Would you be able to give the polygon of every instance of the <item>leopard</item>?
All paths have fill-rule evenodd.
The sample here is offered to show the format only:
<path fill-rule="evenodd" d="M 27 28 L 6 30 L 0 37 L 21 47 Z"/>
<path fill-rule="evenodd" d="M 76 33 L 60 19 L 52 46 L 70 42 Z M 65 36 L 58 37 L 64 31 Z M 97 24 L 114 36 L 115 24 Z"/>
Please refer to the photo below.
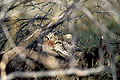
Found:
<path fill-rule="evenodd" d="M 74 56 L 75 47 L 73 46 L 72 41 L 72 35 L 70 34 L 66 34 L 60 31 L 53 31 L 49 33 L 43 37 L 43 42 L 41 43 L 37 43 L 37 46 L 40 46 L 41 48 L 40 52 L 35 51 L 38 52 L 36 53 L 43 57 L 45 58 L 43 60 L 43 58 L 37 61 L 35 60 L 33 60 L 30 58 L 28 56 L 26 60 L 22 60 L 19 56 L 15 56 L 17 57 L 13 59 L 8 63 L 8 66 L 11 66 L 7 69 L 11 68 L 9 69 L 13 69 L 13 68 L 18 71 L 24 70 L 24 71 L 28 70 L 32 70 L 37 69 L 41 70 L 46 69 L 44 70 L 48 69 L 46 70 L 57 69 L 64 69 L 69 68 L 69 64 L 72 62 L 70 62 L 71 56 Z M 32 64 L 35 66 L 33 67 L 32 65 L 32 68 L 30 64 Z M 32 52 L 30 49 L 29 50 Z"/>

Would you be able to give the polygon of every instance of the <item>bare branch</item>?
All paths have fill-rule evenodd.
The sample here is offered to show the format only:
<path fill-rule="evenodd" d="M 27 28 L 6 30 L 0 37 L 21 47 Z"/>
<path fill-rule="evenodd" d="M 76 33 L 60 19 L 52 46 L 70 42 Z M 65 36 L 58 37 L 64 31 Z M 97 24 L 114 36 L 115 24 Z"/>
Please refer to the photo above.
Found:
<path fill-rule="evenodd" d="M 49 71 L 35 72 L 14 72 L 8 75 L 7 78 L 8 79 L 12 79 L 16 77 L 41 77 L 50 76 L 54 77 L 52 76 L 63 75 L 68 75 L 75 74 L 79 76 L 84 76 L 92 74 L 98 73 L 105 70 L 105 67 L 103 66 L 101 66 L 97 68 L 93 68 L 85 70 L 81 70 L 76 68 L 72 68 L 67 70 L 55 70 Z"/>

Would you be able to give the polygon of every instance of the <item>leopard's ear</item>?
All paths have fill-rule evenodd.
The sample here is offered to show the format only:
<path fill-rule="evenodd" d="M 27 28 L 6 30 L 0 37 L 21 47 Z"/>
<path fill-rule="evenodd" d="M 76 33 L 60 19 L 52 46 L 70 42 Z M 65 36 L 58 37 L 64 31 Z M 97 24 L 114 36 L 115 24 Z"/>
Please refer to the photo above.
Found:
<path fill-rule="evenodd" d="M 67 34 L 63 36 L 63 39 L 66 40 L 72 40 L 72 35 L 71 34 Z"/>

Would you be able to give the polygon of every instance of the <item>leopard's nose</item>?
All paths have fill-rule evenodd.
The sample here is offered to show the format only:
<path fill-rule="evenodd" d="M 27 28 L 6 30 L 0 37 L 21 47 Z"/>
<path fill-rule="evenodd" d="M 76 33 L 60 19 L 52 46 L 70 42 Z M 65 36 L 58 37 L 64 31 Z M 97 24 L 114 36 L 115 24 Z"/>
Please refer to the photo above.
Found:
<path fill-rule="evenodd" d="M 50 40 L 48 40 L 43 43 L 52 47 L 54 46 L 54 42 Z"/>

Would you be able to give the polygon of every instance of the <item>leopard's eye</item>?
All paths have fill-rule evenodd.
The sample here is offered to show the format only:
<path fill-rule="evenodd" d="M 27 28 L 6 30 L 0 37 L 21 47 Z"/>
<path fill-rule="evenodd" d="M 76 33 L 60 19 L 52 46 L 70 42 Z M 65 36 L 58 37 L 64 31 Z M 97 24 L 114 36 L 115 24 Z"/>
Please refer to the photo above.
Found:
<path fill-rule="evenodd" d="M 62 42 L 60 41 L 56 41 L 55 44 L 62 44 Z"/>
<path fill-rule="evenodd" d="M 44 38 L 45 40 L 49 40 L 49 39 L 46 35 Z"/>

